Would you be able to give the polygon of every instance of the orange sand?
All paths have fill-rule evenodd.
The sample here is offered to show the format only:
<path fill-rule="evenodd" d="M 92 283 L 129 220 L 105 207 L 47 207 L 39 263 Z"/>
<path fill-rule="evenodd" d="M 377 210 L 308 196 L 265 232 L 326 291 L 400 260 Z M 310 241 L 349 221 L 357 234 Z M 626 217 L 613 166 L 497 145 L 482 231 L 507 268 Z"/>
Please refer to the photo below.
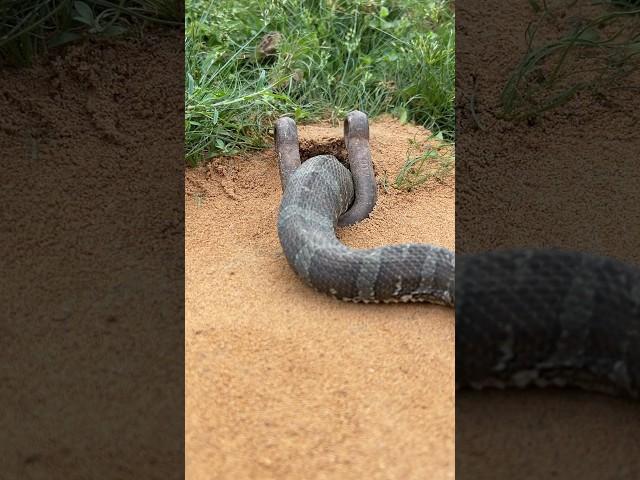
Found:
<path fill-rule="evenodd" d="M 297 278 L 284 259 L 277 237 L 276 222 L 281 190 L 274 151 L 268 150 L 258 154 L 215 160 L 210 165 L 188 171 L 186 183 L 186 469 L 189 480 L 217 478 L 301 479 L 454 478 L 454 309 L 428 305 L 359 305 L 340 302 L 310 289 Z M 442 183 L 431 181 L 409 193 L 380 188 L 378 205 L 369 220 L 339 232 L 344 242 L 355 247 L 371 247 L 390 243 L 425 242 L 454 248 L 454 177 Z M 371 149 L 378 179 L 393 178 L 405 160 L 409 139 L 425 140 L 429 133 L 424 129 L 383 119 L 371 124 Z M 342 135 L 341 128 L 325 124 L 299 127 L 300 142 L 304 148 L 330 149 Z"/>

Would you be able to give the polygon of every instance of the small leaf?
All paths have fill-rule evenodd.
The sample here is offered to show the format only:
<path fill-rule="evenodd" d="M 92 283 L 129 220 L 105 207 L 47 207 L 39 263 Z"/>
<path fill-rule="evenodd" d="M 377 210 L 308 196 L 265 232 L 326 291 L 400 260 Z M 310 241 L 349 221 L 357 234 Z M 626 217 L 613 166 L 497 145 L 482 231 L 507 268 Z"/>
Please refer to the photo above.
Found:
<path fill-rule="evenodd" d="M 399 120 L 401 124 L 403 124 L 407 123 L 408 117 L 408 112 L 406 108 L 400 107 L 399 110 Z"/>
<path fill-rule="evenodd" d="M 187 92 L 189 95 L 193 94 L 193 93 L 195 89 L 195 81 L 191 73 L 187 72 Z"/>
<path fill-rule="evenodd" d="M 89 26 L 93 26 L 93 22 L 91 21 L 89 21 L 83 17 L 79 16 L 73 16 L 72 18 L 75 20 L 85 24 Z"/>
<path fill-rule="evenodd" d="M 308 114 L 306 111 L 299 107 L 296 107 L 294 111 L 294 118 L 295 120 L 299 120 L 308 118 Z"/>
<path fill-rule="evenodd" d="M 223 141 L 220 139 L 216 139 L 215 144 L 218 149 L 223 150 L 225 149 L 225 145 Z"/>
<path fill-rule="evenodd" d="M 94 21 L 94 15 L 91 7 L 84 2 L 80 1 L 74 1 L 74 8 L 79 15 L 72 17 L 81 22 L 89 25 L 93 25 Z"/>
<path fill-rule="evenodd" d="M 380 17 L 382 18 L 386 18 L 389 14 L 389 9 L 384 6 L 383 5 L 380 9 Z"/>

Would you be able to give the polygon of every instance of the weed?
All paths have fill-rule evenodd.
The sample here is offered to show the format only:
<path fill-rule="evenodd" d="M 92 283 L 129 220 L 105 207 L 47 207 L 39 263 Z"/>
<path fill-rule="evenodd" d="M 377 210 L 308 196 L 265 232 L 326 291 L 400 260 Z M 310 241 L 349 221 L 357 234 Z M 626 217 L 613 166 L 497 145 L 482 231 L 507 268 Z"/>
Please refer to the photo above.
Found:
<path fill-rule="evenodd" d="M 529 25 L 526 33 L 527 53 L 508 80 L 501 96 L 503 116 L 510 119 L 526 119 L 531 122 L 542 113 L 556 108 L 568 102 L 581 92 L 590 91 L 597 99 L 604 91 L 624 85 L 625 79 L 639 67 L 640 41 L 640 26 L 637 21 L 640 10 L 638 3 L 624 0 L 595 2 L 606 9 L 592 18 L 583 18 L 566 15 L 566 10 L 575 4 L 575 0 L 552 9 L 547 3 L 530 0 L 532 7 L 540 16 Z M 565 17 L 565 36 L 549 42 L 537 42 L 548 25 L 557 25 L 559 17 Z M 563 15 L 557 14 L 562 9 Z"/>
<path fill-rule="evenodd" d="M 432 179 L 441 182 L 450 174 L 454 167 L 453 145 L 443 139 L 441 135 L 434 135 L 426 139 L 427 148 L 418 155 L 412 154 L 417 150 L 422 150 L 423 146 L 414 139 L 410 142 L 406 157 L 407 159 L 405 163 L 397 175 L 393 185 L 395 188 L 408 191 Z M 436 141 L 436 145 L 432 146 L 434 140 Z"/>
<path fill-rule="evenodd" d="M 29 65 L 35 56 L 40 55 L 53 48 L 78 40 L 87 36 L 114 36 L 126 32 L 130 23 L 135 21 L 180 24 L 182 8 L 176 0 L 86 0 L 82 1 L 70 0 L 5 0 L 0 5 L 0 15 L 2 19 L 0 26 L 0 61 L 12 65 Z"/>

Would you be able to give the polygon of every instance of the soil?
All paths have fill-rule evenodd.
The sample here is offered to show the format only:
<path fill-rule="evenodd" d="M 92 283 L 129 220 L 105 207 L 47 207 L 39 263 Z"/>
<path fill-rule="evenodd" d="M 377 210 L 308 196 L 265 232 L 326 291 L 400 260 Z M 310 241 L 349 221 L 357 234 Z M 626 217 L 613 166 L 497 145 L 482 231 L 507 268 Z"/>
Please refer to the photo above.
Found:
<path fill-rule="evenodd" d="M 458 253 L 517 246 L 562 247 L 618 257 L 630 261 L 640 261 L 638 209 L 640 195 L 637 157 L 640 141 L 637 89 L 640 79 L 637 72 L 624 79 L 628 88 L 606 90 L 601 94 L 584 91 L 564 105 L 524 122 L 511 122 L 500 117 L 502 88 L 526 51 L 525 30 L 536 17 L 529 1 L 510 2 L 492 1 L 457 3 L 457 178 L 456 245 Z M 461 392 L 456 398 L 456 476 L 461 479 L 616 478 L 640 478 L 640 429 L 640 410 L 637 404 L 578 391 L 531 391 L 523 392 Z M 574 7 L 558 12 L 556 31 L 544 31 L 551 38 L 559 38 L 573 17 L 591 17 L 597 7 L 579 1 Z"/>
<path fill-rule="evenodd" d="M 454 309 L 429 305 L 362 305 L 341 302 L 312 290 L 298 279 L 283 257 L 275 227 L 281 191 L 275 153 L 272 149 L 251 155 L 218 159 L 186 173 L 186 470 L 188 479 L 220 478 L 301 479 L 329 478 L 342 479 L 409 479 L 454 478 Z M 440 182 L 432 180 L 408 193 L 380 185 L 378 204 L 369 219 L 339 232 L 340 239 L 354 247 L 372 247 L 391 243 L 426 242 L 454 249 L 454 175 Z M 378 181 L 392 180 L 404 162 L 410 139 L 425 140 L 430 132 L 386 118 L 371 123 L 371 149 Z M 343 158 L 341 128 L 325 124 L 299 126 L 302 157 L 332 152 Z"/>
<path fill-rule="evenodd" d="M 183 303 L 182 225 L 184 151 L 183 146 L 183 37 L 178 29 L 145 29 L 144 37 L 92 40 L 57 50 L 28 69 L 4 68 L 0 80 L 0 159 L 2 163 L 0 269 L 0 405 L 1 443 L 0 462 L 4 478 L 183 478 Z"/>

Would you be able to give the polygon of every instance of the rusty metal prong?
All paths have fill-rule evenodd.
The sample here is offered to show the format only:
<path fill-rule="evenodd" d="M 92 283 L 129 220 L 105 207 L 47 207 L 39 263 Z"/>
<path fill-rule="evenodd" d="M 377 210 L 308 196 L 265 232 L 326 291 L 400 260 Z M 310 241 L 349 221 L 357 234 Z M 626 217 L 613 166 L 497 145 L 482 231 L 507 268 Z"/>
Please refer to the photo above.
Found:
<path fill-rule="evenodd" d="M 278 158 L 278 163 L 281 181 L 282 192 L 284 192 L 289 177 L 301 164 L 297 128 L 294 120 L 289 117 L 280 117 L 275 123 L 275 148 Z"/>
<path fill-rule="evenodd" d="M 369 127 L 367 114 L 356 110 L 349 113 L 344 121 L 344 138 L 348 156 L 349 168 L 353 177 L 355 196 L 353 204 L 338 220 L 338 225 L 342 226 L 354 224 L 368 217 L 375 205 L 377 197 L 377 190 L 369 144 Z"/>

